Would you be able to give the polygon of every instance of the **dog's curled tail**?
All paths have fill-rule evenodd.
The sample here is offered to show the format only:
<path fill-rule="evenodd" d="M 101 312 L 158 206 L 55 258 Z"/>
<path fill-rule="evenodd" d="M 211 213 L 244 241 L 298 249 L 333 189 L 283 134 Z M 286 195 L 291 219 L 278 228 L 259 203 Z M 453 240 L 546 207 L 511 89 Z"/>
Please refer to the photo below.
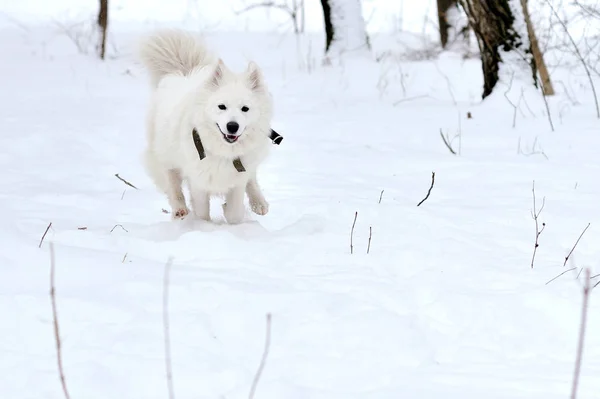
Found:
<path fill-rule="evenodd" d="M 142 40 L 139 46 L 139 58 L 144 65 L 149 71 L 153 87 L 157 86 L 163 76 L 173 73 L 189 74 L 196 67 L 209 64 L 211 56 L 201 38 L 189 32 L 177 29 L 162 29 L 155 32 Z"/>

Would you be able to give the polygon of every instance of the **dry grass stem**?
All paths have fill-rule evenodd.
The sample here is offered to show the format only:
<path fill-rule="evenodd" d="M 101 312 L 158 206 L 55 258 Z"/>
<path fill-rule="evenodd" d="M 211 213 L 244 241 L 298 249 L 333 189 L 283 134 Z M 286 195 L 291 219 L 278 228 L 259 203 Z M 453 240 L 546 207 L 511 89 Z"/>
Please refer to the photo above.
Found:
<path fill-rule="evenodd" d="M 258 384 L 266 363 L 269 352 L 271 339 L 271 315 L 269 312 L 266 316 L 266 332 L 265 345 L 261 361 L 258 368 L 253 380 L 250 391 L 249 395 L 249 399 L 253 399 Z"/>

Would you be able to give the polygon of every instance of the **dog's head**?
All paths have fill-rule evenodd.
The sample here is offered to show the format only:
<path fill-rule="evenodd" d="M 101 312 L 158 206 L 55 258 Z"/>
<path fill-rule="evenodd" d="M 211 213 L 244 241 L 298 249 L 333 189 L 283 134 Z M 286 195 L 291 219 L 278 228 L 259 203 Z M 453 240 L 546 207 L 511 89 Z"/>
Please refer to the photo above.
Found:
<path fill-rule="evenodd" d="M 204 103 L 204 124 L 212 125 L 212 131 L 218 131 L 222 144 L 230 146 L 241 146 L 245 143 L 257 142 L 259 135 L 261 139 L 270 132 L 270 121 L 272 113 L 271 97 L 259 67 L 253 62 L 249 63 L 246 71 L 237 74 L 227 69 L 220 59 L 207 82 L 208 94 Z M 217 140 L 211 137 L 210 141 Z"/>

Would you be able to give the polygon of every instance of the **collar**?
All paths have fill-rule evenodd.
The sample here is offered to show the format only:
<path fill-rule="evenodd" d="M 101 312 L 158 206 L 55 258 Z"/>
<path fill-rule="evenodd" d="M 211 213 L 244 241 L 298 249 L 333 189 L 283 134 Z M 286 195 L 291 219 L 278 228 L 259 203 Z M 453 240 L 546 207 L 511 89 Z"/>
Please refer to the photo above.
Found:
<path fill-rule="evenodd" d="M 206 152 L 196 128 L 193 128 L 192 133 L 193 138 L 195 146 L 199 155 L 200 160 L 206 159 Z M 284 138 L 278 133 L 274 130 L 272 128 L 269 137 L 272 140 L 273 144 L 279 145 Z M 246 171 L 240 158 L 238 157 L 233 160 L 233 165 L 236 170 L 241 173 Z"/>

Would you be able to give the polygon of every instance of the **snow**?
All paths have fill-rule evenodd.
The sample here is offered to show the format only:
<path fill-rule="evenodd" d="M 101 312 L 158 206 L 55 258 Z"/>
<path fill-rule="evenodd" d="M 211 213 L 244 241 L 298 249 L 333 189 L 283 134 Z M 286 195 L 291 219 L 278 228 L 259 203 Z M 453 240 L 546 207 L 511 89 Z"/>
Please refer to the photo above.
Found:
<path fill-rule="evenodd" d="M 49 242 L 56 250 L 56 292 L 65 372 L 71 398 L 168 398 L 163 337 L 163 276 L 168 257 L 174 257 L 169 284 L 169 318 L 175 398 L 246 398 L 264 349 L 266 313 L 272 313 L 271 347 L 255 397 L 262 399 L 395 399 L 400 397 L 431 399 L 557 399 L 569 396 L 580 322 L 583 266 L 600 273 L 597 244 L 600 234 L 598 143 L 600 128 L 587 78 L 579 69 L 553 68 L 558 96 L 548 99 L 555 130 L 551 131 L 542 97 L 528 85 L 526 77 L 504 75 L 497 91 L 480 104 L 482 81 L 479 61 L 448 53 L 434 59 L 408 61 L 398 49 L 420 43 L 413 35 L 374 35 L 372 42 L 375 55 L 388 54 L 380 63 L 361 59 L 321 68 L 322 34 L 300 38 L 263 33 L 207 32 L 207 41 L 222 52 L 224 61 L 240 71 L 251 58 L 263 67 L 276 103 L 274 128 L 284 136 L 258 176 L 271 207 L 268 216 L 249 215 L 245 224 L 227 226 L 214 203 L 215 223 L 169 220 L 166 201 L 143 172 L 144 117 L 149 91 L 147 77 L 132 56 L 132 44 L 149 29 L 139 25 L 113 30 L 111 58 L 104 63 L 78 52 L 72 41 L 46 24 L 0 29 L 0 46 L 6 56 L 0 66 L 2 97 L 0 124 L 0 210 L 1 214 L 0 331 L 0 396 L 4 398 L 63 399 L 58 373 L 49 291 Z M 597 289 L 592 291 L 578 399 L 596 399 L 600 388 L 600 302 Z M 530 214 L 534 179 L 538 206 L 546 199 L 540 218 L 544 223 L 534 269 L 530 268 L 536 228 Z M 460 156 L 451 155 L 440 138 L 440 128 L 457 151 L 460 133 Z M 587 224 L 591 223 L 565 268 L 562 262 Z M 429 198 L 418 208 L 430 185 L 433 170 L 436 181 Z M 354 253 L 350 255 L 350 231 L 355 212 Z M 132 189 L 113 176 L 117 173 L 140 189 Z M 40 247 L 40 239 L 49 222 L 52 226 Z M 366 254 L 370 227 L 372 231 L 370 254 Z M 571 266 L 577 268 L 546 284 Z"/>

